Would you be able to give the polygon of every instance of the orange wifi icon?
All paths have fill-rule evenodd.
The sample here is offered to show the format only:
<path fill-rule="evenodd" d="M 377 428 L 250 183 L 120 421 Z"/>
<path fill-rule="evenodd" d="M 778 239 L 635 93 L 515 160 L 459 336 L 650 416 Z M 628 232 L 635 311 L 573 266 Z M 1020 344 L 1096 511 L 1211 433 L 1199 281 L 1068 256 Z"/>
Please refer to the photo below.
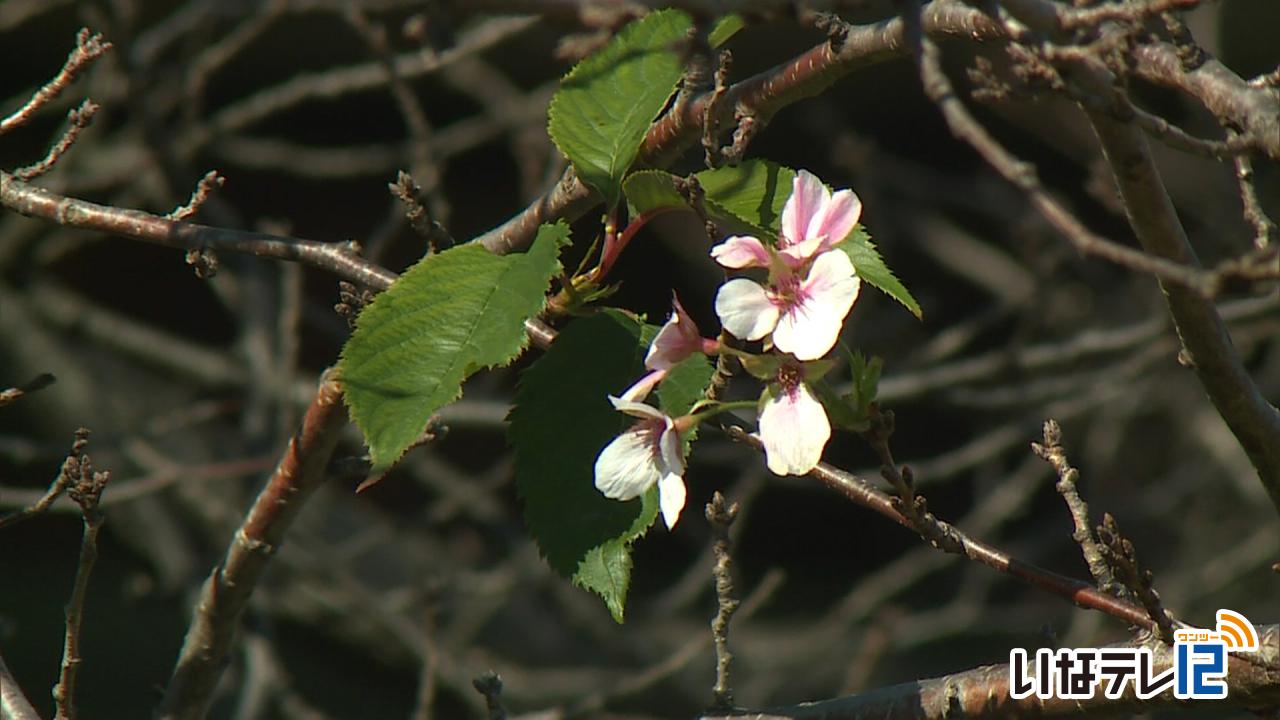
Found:
<path fill-rule="evenodd" d="M 1216 616 L 1217 622 L 1217 630 L 1221 639 L 1230 650 L 1251 652 L 1259 650 L 1259 638 L 1253 625 L 1242 614 L 1226 609 L 1219 609 Z"/>

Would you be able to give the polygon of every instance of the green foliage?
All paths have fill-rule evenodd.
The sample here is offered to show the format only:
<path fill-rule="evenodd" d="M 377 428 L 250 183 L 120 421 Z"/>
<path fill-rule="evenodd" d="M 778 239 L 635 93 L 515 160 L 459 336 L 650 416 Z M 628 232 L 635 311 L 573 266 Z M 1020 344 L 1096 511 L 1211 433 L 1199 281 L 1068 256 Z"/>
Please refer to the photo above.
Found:
<path fill-rule="evenodd" d="M 779 230 L 782 210 L 791 193 L 795 170 L 764 160 L 747 160 L 736 166 L 726 166 L 697 173 L 697 177 L 705 193 L 707 209 L 714 219 L 735 221 L 746 225 L 764 237 L 775 237 Z"/>
<path fill-rule="evenodd" d="M 601 595 L 616 622 L 622 622 L 631 569 L 629 546 L 652 526 L 658 512 L 656 487 L 637 500 L 621 502 L 604 497 L 594 486 L 594 461 L 605 446 L 635 421 L 614 409 L 606 396 L 620 393 L 644 373 L 643 360 L 654 329 L 619 311 L 610 310 L 572 322 L 561 332 L 549 351 L 523 373 L 509 422 L 509 438 L 514 446 L 516 485 L 524 502 L 525 522 L 550 566 L 579 586 Z M 705 356 L 696 355 L 672 369 L 657 390 L 662 410 L 674 416 L 685 414 L 704 393 L 713 369 Z"/>
<path fill-rule="evenodd" d="M 642 170 L 630 174 L 623 183 L 623 191 L 628 201 L 633 218 L 645 213 L 666 208 L 689 209 L 685 199 L 676 188 L 678 177 L 668 172 L 659 170 Z"/>
<path fill-rule="evenodd" d="M 366 440 L 375 474 L 389 467 L 421 436 L 431 415 L 460 396 L 462 382 L 479 369 L 507 364 L 526 346 L 525 321 L 542 310 L 550 279 L 560 272 L 559 251 L 568 241 L 569 227 L 562 222 L 542 227 L 528 253 L 497 256 L 477 245 L 461 245 L 423 259 L 365 308 L 357 320 L 355 332 L 343 348 L 339 367 L 346 403 Z"/>
<path fill-rule="evenodd" d="M 566 76 L 550 104 L 548 130 L 557 147 L 571 160 L 581 181 L 601 192 L 611 209 L 619 200 L 623 177 L 634 162 L 649 126 L 667 103 L 684 71 L 678 48 L 692 24 L 688 15 L 675 9 L 651 13 L 627 26 L 603 49 L 579 62 Z"/>
<path fill-rule="evenodd" d="M 835 425 L 851 432 L 860 433 L 869 429 L 870 406 L 876 399 L 883 363 L 880 357 L 872 357 L 869 361 L 861 352 L 851 353 L 841 344 L 842 349 L 848 358 L 852 382 L 851 389 L 847 394 L 840 396 L 825 382 L 813 382 L 811 386 L 826 409 L 831 422 Z"/>
<path fill-rule="evenodd" d="M 739 13 L 731 13 L 719 19 L 708 34 L 707 41 L 712 48 L 720 47 L 745 26 L 745 22 Z"/>
<path fill-rule="evenodd" d="M 760 160 L 749 160 L 737 165 L 701 171 L 695 174 L 704 192 L 704 206 L 709 216 L 720 224 L 764 237 L 776 237 L 779 228 L 782 209 L 791 192 L 794 171 L 771 162 Z M 663 208 L 689 208 L 686 200 L 676 188 L 679 177 L 663 171 L 645 170 L 631 174 L 624 183 L 624 190 L 634 215 Z"/>
<path fill-rule="evenodd" d="M 845 241 L 837 246 L 848 255 L 859 277 L 898 301 L 918 318 L 922 318 L 922 311 L 918 303 L 906 288 L 887 266 L 864 228 L 859 224 Z"/>
<path fill-rule="evenodd" d="M 688 414 L 699 400 L 703 399 L 714 375 L 714 364 L 708 357 L 699 353 L 695 353 L 668 371 L 667 375 L 658 386 L 657 392 L 661 409 L 673 418 Z M 694 439 L 697 431 L 696 427 L 688 433 L 686 439 L 686 453 L 688 448 L 688 443 Z"/>
<path fill-rule="evenodd" d="M 594 487 L 594 461 L 602 449 L 634 421 L 613 408 L 606 396 L 619 394 L 642 373 L 645 351 L 641 322 L 618 311 L 607 311 L 569 323 L 549 350 L 522 374 L 513 409 L 509 417 L 509 438 L 515 448 L 515 476 L 527 526 L 551 568 L 577 584 L 600 594 L 619 623 L 629 582 L 630 564 L 627 545 L 645 532 L 657 516 L 656 488 L 644 498 L 624 503 L 606 498 Z"/>

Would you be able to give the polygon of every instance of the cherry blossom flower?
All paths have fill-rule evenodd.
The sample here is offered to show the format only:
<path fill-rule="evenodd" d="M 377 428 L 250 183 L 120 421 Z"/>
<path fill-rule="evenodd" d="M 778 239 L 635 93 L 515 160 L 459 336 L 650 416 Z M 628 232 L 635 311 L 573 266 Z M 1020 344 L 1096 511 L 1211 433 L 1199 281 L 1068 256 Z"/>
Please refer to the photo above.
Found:
<path fill-rule="evenodd" d="M 860 199 L 850 189 L 841 190 L 832 195 L 818 178 L 807 171 L 801 169 L 793 180 L 793 191 L 784 206 L 780 233 L 775 251 L 777 256 L 790 267 L 797 268 L 810 259 L 832 249 L 845 240 L 859 220 L 862 207 Z M 749 236 L 731 236 L 712 250 L 712 257 L 722 266 L 733 269 L 752 267 L 770 267 L 774 253 L 757 238 Z"/>
<path fill-rule="evenodd" d="M 817 257 L 804 275 L 788 267 L 777 268 L 772 283 L 766 289 L 751 279 L 739 278 L 728 281 L 718 291 L 715 303 L 717 313 L 725 329 L 736 337 L 748 340 L 760 340 L 770 335 L 773 346 L 802 360 L 812 360 L 822 357 L 835 345 L 844 321 L 859 294 L 860 282 L 848 257 L 842 250 L 831 250 Z"/>
<path fill-rule="evenodd" d="M 596 487 L 608 498 L 625 501 L 641 496 L 657 483 L 659 493 L 659 504 L 664 521 L 669 529 L 674 528 L 685 502 L 686 492 L 683 480 L 684 462 L 680 427 L 671 417 L 644 403 L 627 399 L 608 397 L 617 410 L 640 419 L 632 427 L 610 442 L 598 456 L 594 468 Z"/>
<path fill-rule="evenodd" d="M 758 435 L 764 447 L 768 469 L 778 475 L 804 475 L 818 464 L 831 434 L 831 428 L 824 408 L 809 390 L 803 379 L 803 370 L 798 366 L 789 362 L 780 368 L 776 381 L 770 387 L 772 394 L 760 414 L 758 422 Z"/>
<path fill-rule="evenodd" d="M 716 311 L 726 331 L 745 340 L 769 339 L 771 345 L 804 361 L 824 356 L 836 342 L 845 318 L 857 298 L 861 283 L 847 254 L 835 248 L 852 231 L 860 216 L 861 202 L 850 189 L 831 194 L 818 178 L 802 169 L 793 180 L 793 190 L 784 207 L 778 245 L 772 249 L 753 236 L 732 236 L 711 250 L 712 257 L 723 266 L 732 269 L 766 267 L 771 271 L 767 288 L 747 278 L 730 279 L 716 294 Z"/>
<path fill-rule="evenodd" d="M 673 295 L 673 308 L 671 316 L 659 331 L 652 342 L 645 360 L 645 367 L 654 370 L 667 370 L 696 353 L 713 354 L 718 348 L 718 343 L 714 340 L 703 338 L 694 322 L 680 303 L 677 296 Z"/>

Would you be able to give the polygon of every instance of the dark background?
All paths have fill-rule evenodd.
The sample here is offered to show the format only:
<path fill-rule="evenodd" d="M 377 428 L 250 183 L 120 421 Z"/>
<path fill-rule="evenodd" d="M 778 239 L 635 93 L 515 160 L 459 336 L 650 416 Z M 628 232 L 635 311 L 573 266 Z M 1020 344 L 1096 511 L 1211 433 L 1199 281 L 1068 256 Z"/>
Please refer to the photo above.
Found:
<path fill-rule="evenodd" d="M 309 504 L 257 595 L 214 717 L 407 717 L 415 708 L 424 662 L 435 664 L 434 717 L 480 717 L 470 678 L 492 668 L 503 676 L 512 713 L 558 708 L 623 717 L 689 717 L 710 700 L 711 535 L 699 509 L 717 488 L 745 506 L 735 530 L 738 592 L 762 600 L 734 625 L 737 701 L 752 706 L 823 698 L 1004 661 L 1011 646 L 1088 645 L 1124 639 L 1121 624 L 923 546 L 913 535 L 803 478 L 772 478 L 750 451 L 708 434 L 691 462 L 688 511 L 674 533 L 658 528 L 637 544 L 627 624 L 615 626 L 601 603 L 550 572 L 522 528 L 502 420 L 519 372 L 532 358 L 474 378 L 444 419 L 451 430 L 371 491 L 355 497 L 356 476 L 336 476 Z M 897 413 L 896 458 L 912 464 L 935 513 L 1029 562 L 1087 578 L 1049 468 L 1028 451 L 1045 418 L 1057 417 L 1095 515 L 1114 513 L 1172 611 L 1189 622 L 1208 623 L 1217 607 L 1231 607 L 1259 623 L 1275 622 L 1277 517 L 1246 459 L 1177 352 L 1154 280 L 1076 253 L 966 147 L 952 139 L 907 60 L 855 72 L 822 96 L 781 111 L 748 152 L 812 172 L 863 197 L 865 226 L 924 309 L 923 322 L 867 287 L 845 328 L 850 345 L 886 359 L 882 401 Z M 104 106 L 94 125 L 40 185 L 88 200 L 164 213 L 181 204 L 209 168 L 228 178 L 198 220 L 325 241 L 360 240 L 379 262 L 400 271 L 425 251 L 385 187 L 399 169 L 413 170 L 447 230 L 460 242 L 496 225 L 552 185 L 564 163 L 545 135 L 545 103 L 570 63 L 556 49 L 581 26 L 540 20 L 407 81 L 433 131 L 416 147 L 386 84 L 301 100 L 237 126 L 233 111 L 305 74 L 327 77 L 377 58 L 341 3 L 0 2 L 0 112 L 15 109 L 62 64 L 81 25 L 103 32 L 117 46 L 33 124 L 0 139 L 0 167 L 13 168 L 41 158 L 68 110 L 87 95 Z M 92 428 L 91 457 L 113 476 L 99 562 L 89 591 L 79 701 L 85 717 L 146 717 L 160 696 L 185 629 L 189 603 L 287 439 L 319 371 L 333 363 L 346 334 L 333 277 L 315 270 L 226 255 L 214 280 L 197 279 L 179 252 L 2 214 L 0 225 L 0 387 L 52 371 L 58 384 L 0 411 L 0 507 L 27 505 L 56 474 L 77 426 Z M 25 693 L 46 713 L 59 664 L 63 608 L 75 569 L 80 520 L 65 500 L 50 514 L 0 533 L 0 648 Z M 1103 236 L 1131 244 L 1131 236 L 1083 115 L 1063 99 L 971 107 L 1007 146 L 1034 164 L 1050 190 Z M 711 301 L 721 275 L 707 256 L 708 240 L 693 217 L 664 217 L 645 230 L 619 263 L 616 303 L 661 319 L 674 288 L 707 333 L 716 327 Z M 1230 166 L 1155 146 L 1165 179 L 1198 254 L 1208 263 L 1251 247 Z M 1277 67 L 1280 6 L 1269 0 L 1223 0 L 1188 17 L 1197 40 L 1246 79 Z M 1221 298 L 1237 347 L 1267 398 L 1280 401 L 1280 318 L 1262 293 Z M 396 53 L 421 52 L 423 34 L 444 57 L 490 27 L 488 19 L 423 17 L 421 3 L 384 0 L 363 5 Z M 734 38 L 734 80 L 767 68 L 823 40 L 819 32 L 782 19 Z M 1160 88 L 1134 87 L 1137 100 L 1198 136 L 1219 137 L 1210 115 Z M 874 454 L 858 437 L 836 435 L 826 460 L 874 479 Z M 949 74 L 963 88 L 974 46 L 944 42 Z M 1274 218 L 1280 210 L 1275 167 L 1258 161 L 1259 191 Z M 598 227 L 593 211 L 575 225 L 580 251 Z M 848 17 L 873 21 L 889 12 L 869 2 Z M 643 671 L 667 664 L 654 682 L 625 690 Z M 353 427 L 339 455 L 362 452 Z M 1125 341 L 1097 350 L 1099 332 Z M 698 167 L 692 151 L 676 169 Z"/>

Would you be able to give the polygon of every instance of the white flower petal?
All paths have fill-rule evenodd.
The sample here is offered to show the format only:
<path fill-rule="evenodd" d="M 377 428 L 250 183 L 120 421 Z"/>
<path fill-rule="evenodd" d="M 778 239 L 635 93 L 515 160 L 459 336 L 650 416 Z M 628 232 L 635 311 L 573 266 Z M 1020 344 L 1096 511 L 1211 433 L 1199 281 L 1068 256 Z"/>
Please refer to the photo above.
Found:
<path fill-rule="evenodd" d="M 836 343 L 846 317 L 858 295 L 860 282 L 847 255 L 842 250 L 833 250 L 820 255 L 815 261 L 801 287 L 795 303 L 783 310 L 773 334 L 773 342 L 779 350 L 790 353 L 800 360 L 814 360 L 826 354 Z"/>
<path fill-rule="evenodd" d="M 787 246 L 801 243 L 808 238 L 808 229 L 814 217 L 827 202 L 830 193 L 817 177 L 805 170 L 799 170 L 793 181 L 793 192 L 784 205 L 781 228 L 783 237 L 779 242 Z"/>
<path fill-rule="evenodd" d="M 822 453 L 830 437 L 830 425 L 823 407 L 812 395 L 802 382 L 790 392 L 782 391 L 765 405 L 759 419 L 759 436 L 765 449 L 768 469 L 778 475 L 802 475 L 810 471 L 821 459 Z"/>
<path fill-rule="evenodd" d="M 683 453 L 683 444 L 679 433 L 675 428 L 674 422 L 664 415 L 665 425 L 659 439 L 659 445 L 661 465 L 660 469 L 665 474 L 683 475 L 685 467 Z"/>
<path fill-rule="evenodd" d="M 645 403 L 633 401 L 624 393 L 623 397 L 607 396 L 615 409 L 632 416 L 646 419 L 659 420 L 667 418 L 662 412 L 651 406 Z"/>
<path fill-rule="evenodd" d="M 682 477 L 676 474 L 666 474 L 658 480 L 660 509 L 665 523 L 668 529 L 673 529 L 685 504 L 686 498 L 686 489 Z"/>
<path fill-rule="evenodd" d="M 648 423 L 640 423 L 621 434 L 607 445 L 597 458 L 595 465 L 595 485 L 606 497 L 625 501 L 640 496 L 658 481 L 662 475 L 656 461 L 655 428 Z"/>
<path fill-rule="evenodd" d="M 738 278 L 725 283 L 718 291 L 715 303 L 716 312 L 725 330 L 739 338 L 749 340 L 758 340 L 769 334 L 778 323 L 779 311 L 765 289 L 753 281 L 743 278 Z"/>
<path fill-rule="evenodd" d="M 732 236 L 711 249 L 711 257 L 721 265 L 727 268 L 736 269 L 751 267 L 768 267 L 770 258 L 768 250 L 759 239 L 751 236 Z"/>
<path fill-rule="evenodd" d="M 811 238 L 822 237 L 822 245 L 814 252 L 824 252 L 844 241 L 858 221 L 862 208 L 861 201 L 853 191 L 848 189 L 837 191 L 812 218 L 807 230 L 807 237 Z"/>

